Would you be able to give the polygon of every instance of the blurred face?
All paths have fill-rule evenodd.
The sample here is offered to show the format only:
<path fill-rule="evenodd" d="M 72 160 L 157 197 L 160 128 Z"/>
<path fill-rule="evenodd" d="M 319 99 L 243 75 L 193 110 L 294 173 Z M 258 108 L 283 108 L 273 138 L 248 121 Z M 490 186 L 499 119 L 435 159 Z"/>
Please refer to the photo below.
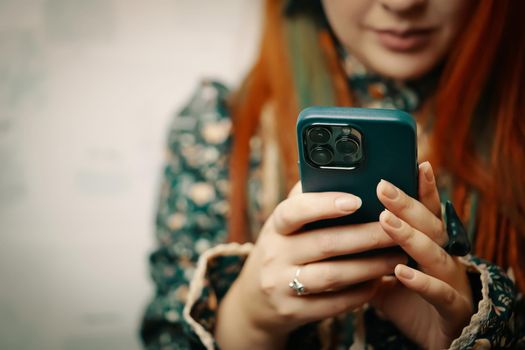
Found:
<path fill-rule="evenodd" d="M 348 51 L 364 64 L 368 68 L 384 76 L 402 80 L 418 78 L 433 69 L 448 53 L 457 35 L 461 30 L 465 21 L 475 5 L 476 0 L 322 0 L 326 15 L 335 34 Z"/>

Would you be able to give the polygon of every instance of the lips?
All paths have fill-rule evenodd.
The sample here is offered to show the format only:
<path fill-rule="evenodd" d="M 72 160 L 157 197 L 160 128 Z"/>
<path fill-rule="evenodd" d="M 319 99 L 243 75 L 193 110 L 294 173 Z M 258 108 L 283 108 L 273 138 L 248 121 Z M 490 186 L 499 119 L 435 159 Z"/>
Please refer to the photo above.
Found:
<path fill-rule="evenodd" d="M 413 51 L 421 48 L 429 44 L 435 29 L 429 28 L 430 29 L 426 28 L 422 29 L 396 30 L 392 29 L 371 29 L 376 35 L 381 45 L 387 49 L 393 51 L 398 51 L 402 52 L 407 51 Z"/>

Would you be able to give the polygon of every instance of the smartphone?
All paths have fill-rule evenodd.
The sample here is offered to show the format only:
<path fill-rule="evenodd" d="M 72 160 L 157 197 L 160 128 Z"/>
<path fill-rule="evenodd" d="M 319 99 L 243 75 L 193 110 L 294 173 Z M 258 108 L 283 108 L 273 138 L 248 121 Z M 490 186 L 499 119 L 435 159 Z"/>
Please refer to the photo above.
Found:
<path fill-rule="evenodd" d="M 362 199 L 362 206 L 354 213 L 340 218 L 323 220 L 307 225 L 306 229 L 332 225 L 352 224 L 378 221 L 380 213 L 384 208 L 377 197 L 376 188 L 381 178 L 389 181 L 412 197 L 417 198 L 418 190 L 417 139 L 415 119 L 407 113 L 400 110 L 338 107 L 309 107 L 300 112 L 297 122 L 297 134 L 300 174 L 303 192 L 319 192 L 334 191 L 352 193 Z"/>

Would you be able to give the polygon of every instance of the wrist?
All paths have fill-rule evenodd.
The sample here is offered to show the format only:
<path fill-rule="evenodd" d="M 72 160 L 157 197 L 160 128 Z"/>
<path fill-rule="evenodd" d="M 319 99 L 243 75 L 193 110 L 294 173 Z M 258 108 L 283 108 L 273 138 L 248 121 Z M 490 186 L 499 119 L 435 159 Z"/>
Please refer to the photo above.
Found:
<path fill-rule="evenodd" d="M 218 309 L 217 320 L 215 331 L 215 336 L 218 343 L 223 349 L 284 349 L 287 337 L 287 333 L 273 331 L 259 326 L 250 315 L 250 312 L 265 312 L 261 310 L 254 309 L 254 306 L 262 304 L 252 301 L 246 304 L 246 299 L 242 292 L 241 284 L 238 279 L 230 288 L 228 292 L 223 299 Z"/>

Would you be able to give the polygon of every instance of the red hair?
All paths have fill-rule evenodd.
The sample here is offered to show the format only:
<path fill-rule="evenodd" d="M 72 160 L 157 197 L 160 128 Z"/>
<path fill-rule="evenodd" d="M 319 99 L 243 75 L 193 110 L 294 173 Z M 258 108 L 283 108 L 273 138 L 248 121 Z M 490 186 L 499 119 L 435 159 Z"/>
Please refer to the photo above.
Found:
<path fill-rule="evenodd" d="M 525 32 L 524 23 L 519 16 L 525 12 L 525 2 L 505 0 L 485 0 L 479 2 L 448 58 L 436 95 L 435 121 L 432 138 L 431 161 L 438 174 L 444 170 L 454 176 L 453 200 L 463 219 L 468 215 L 468 194 L 472 188 L 479 193 L 475 253 L 496 263 L 504 268 L 512 267 L 519 288 L 525 292 L 525 266 L 519 253 L 525 239 L 525 149 L 525 110 L 524 99 L 520 98 L 525 90 Z M 230 101 L 234 124 L 234 142 L 231 163 L 231 188 L 229 228 L 229 241 L 243 242 L 249 239 L 246 211 L 246 184 L 248 171 L 249 141 L 257 129 L 261 109 L 266 102 L 273 102 L 279 127 L 276 131 L 285 171 L 287 190 L 298 180 L 296 146 L 289 132 L 293 130 L 300 105 L 293 74 L 293 65 L 285 32 L 288 19 L 284 17 L 282 0 L 267 0 L 261 49 L 256 63 L 237 92 Z M 335 103 L 339 105 L 351 105 L 352 98 L 333 42 L 326 31 L 319 31 L 318 42 L 325 68 L 330 74 Z"/>
<path fill-rule="evenodd" d="M 467 214 L 467 189 L 475 189 L 480 194 L 477 221 L 475 253 L 505 268 L 512 268 L 518 287 L 525 292 L 525 270 L 524 257 L 519 255 L 525 241 L 525 108 L 523 96 L 525 89 L 525 26 L 520 14 L 525 13 L 525 3 L 521 1 L 501 1 L 492 0 L 480 2 L 466 30 L 457 43 L 456 48 L 450 58 L 437 95 L 436 122 L 433 134 L 433 164 L 452 173 L 455 177 L 454 202 L 464 218 Z"/>

